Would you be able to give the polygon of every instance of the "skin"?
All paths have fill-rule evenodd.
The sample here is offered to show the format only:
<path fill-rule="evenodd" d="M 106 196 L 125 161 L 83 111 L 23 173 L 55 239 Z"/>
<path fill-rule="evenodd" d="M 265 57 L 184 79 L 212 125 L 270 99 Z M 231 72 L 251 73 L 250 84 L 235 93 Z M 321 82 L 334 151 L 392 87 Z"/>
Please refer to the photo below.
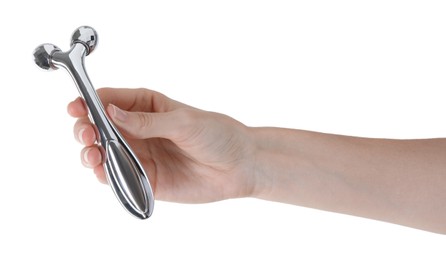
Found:
<path fill-rule="evenodd" d="M 123 134 L 147 171 L 157 200 L 187 203 L 203 203 L 233 198 L 252 197 L 380 220 L 439 233 L 446 235 L 446 139 L 403 140 L 375 139 L 344 136 L 281 128 L 248 127 L 226 115 L 201 110 L 181 103 L 156 92 L 145 89 L 116 89 L 104 88 L 97 91 L 110 117 Z M 94 127 L 87 118 L 87 112 L 83 99 L 79 98 L 68 104 L 68 113 L 77 119 L 74 128 L 74 137 L 85 146 L 81 152 L 81 160 L 84 166 L 92 168 L 100 182 L 107 183 L 102 165 L 101 154 L 97 146 Z"/>

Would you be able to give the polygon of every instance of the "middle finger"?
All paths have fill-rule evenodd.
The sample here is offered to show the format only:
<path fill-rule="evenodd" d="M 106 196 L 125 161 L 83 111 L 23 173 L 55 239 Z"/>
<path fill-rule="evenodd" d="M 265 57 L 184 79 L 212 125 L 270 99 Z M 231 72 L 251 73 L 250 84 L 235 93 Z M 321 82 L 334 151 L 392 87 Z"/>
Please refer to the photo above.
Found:
<path fill-rule="evenodd" d="M 97 140 L 96 133 L 95 129 L 93 125 L 89 120 L 88 118 L 81 118 L 76 121 L 76 122 L 73 129 L 75 139 L 82 144 L 86 146 L 90 146 L 94 144 Z"/>

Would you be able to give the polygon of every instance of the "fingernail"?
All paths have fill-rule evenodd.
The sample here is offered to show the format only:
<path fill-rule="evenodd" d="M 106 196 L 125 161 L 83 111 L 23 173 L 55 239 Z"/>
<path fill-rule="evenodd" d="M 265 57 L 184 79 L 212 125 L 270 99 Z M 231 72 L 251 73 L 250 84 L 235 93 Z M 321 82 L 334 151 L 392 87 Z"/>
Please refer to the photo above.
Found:
<path fill-rule="evenodd" d="M 89 160 L 88 159 L 88 155 L 91 150 L 92 149 L 86 149 L 83 155 L 83 159 L 84 163 L 86 166 L 90 166 Z"/>
<path fill-rule="evenodd" d="M 85 132 L 85 128 L 84 128 L 80 130 L 78 134 L 78 138 L 81 144 L 85 144 L 83 137 L 83 133 Z"/>
<path fill-rule="evenodd" d="M 125 122 L 127 118 L 127 113 L 124 111 L 113 105 L 109 105 L 111 106 L 113 111 L 112 116 L 113 118 L 118 120 L 122 122 Z"/>

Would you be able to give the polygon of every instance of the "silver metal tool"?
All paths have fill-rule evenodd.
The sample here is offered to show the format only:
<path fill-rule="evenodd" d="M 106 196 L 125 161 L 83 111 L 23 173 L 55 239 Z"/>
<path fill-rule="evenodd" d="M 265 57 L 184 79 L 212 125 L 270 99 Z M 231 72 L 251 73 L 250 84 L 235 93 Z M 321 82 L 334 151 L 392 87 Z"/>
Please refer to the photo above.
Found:
<path fill-rule="evenodd" d="M 97 44 L 97 33 L 92 27 L 82 26 L 75 30 L 71 39 L 71 49 L 66 52 L 62 52 L 59 48 L 52 44 L 44 44 L 37 47 L 34 51 L 34 59 L 37 65 L 43 69 L 48 70 L 53 70 L 61 67 L 67 70 L 72 77 L 89 110 L 89 114 L 90 120 L 94 123 L 100 147 L 103 157 L 103 165 L 105 169 L 108 181 L 118 199 L 125 208 L 132 214 L 141 219 L 145 219 L 151 216 L 154 205 L 154 199 L 149 180 L 143 168 L 127 143 L 108 117 L 100 100 L 86 72 L 84 64 L 84 58 L 93 52 Z"/>

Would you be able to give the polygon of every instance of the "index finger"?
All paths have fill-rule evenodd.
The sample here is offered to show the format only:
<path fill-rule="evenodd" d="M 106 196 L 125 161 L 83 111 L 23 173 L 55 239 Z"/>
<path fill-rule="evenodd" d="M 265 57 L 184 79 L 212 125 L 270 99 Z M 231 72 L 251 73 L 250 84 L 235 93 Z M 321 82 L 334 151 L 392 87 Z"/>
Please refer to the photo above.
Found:
<path fill-rule="evenodd" d="M 78 118 L 82 117 L 86 117 L 88 112 L 84 101 L 80 96 L 73 101 L 68 104 L 67 108 L 67 112 L 73 117 Z"/>

